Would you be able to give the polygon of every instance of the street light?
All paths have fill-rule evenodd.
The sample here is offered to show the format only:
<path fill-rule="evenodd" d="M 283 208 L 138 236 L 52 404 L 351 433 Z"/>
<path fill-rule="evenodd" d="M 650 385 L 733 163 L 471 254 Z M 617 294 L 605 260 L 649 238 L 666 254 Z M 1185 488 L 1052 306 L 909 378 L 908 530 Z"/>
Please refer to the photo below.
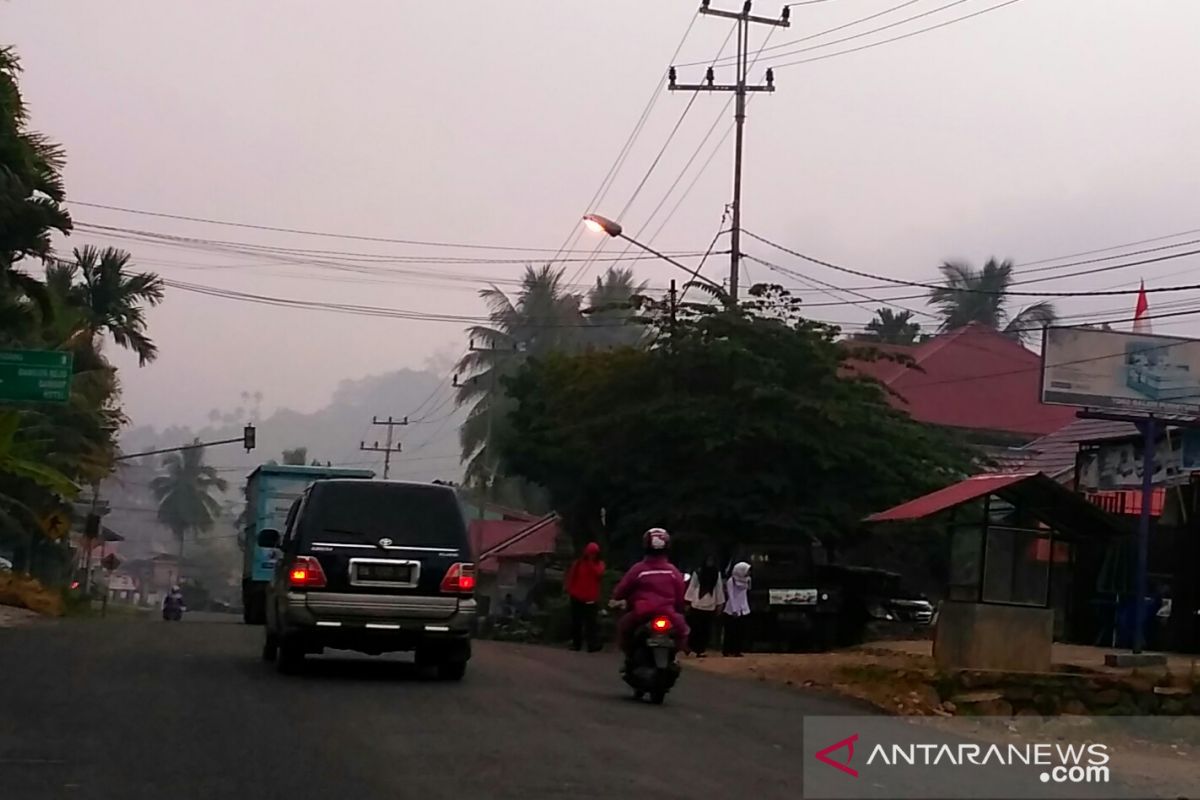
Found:
<path fill-rule="evenodd" d="M 589 214 L 584 216 L 584 223 L 587 228 L 595 233 L 605 233 L 614 238 L 621 236 L 623 231 L 622 226 L 618 223 L 605 217 L 595 214 Z"/>
<path fill-rule="evenodd" d="M 695 280 L 702 282 L 723 292 L 724 288 L 719 284 L 699 274 L 700 265 L 693 269 L 666 255 L 640 242 L 625 234 L 622 227 L 618 222 L 597 214 L 588 214 L 583 217 L 583 221 L 586 227 L 593 232 L 606 234 L 613 238 L 620 238 L 685 271 Z"/>

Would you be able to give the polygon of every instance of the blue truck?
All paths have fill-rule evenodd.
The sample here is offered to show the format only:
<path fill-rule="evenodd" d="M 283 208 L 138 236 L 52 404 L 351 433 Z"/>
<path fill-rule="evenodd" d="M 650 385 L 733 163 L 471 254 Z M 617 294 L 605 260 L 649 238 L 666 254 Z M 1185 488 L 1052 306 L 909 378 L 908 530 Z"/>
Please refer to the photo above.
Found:
<path fill-rule="evenodd" d="M 265 622 L 265 588 L 273 574 L 275 550 L 258 547 L 258 534 L 265 529 L 274 529 L 283 532 L 288 513 L 295 500 L 316 480 L 334 478 L 350 478 L 373 479 L 374 473 L 368 470 L 312 466 L 300 466 L 267 464 L 257 468 L 247 477 L 246 494 L 247 511 L 245 525 L 242 532 L 243 562 L 242 596 L 243 606 L 243 619 L 246 624 L 260 625 Z"/>

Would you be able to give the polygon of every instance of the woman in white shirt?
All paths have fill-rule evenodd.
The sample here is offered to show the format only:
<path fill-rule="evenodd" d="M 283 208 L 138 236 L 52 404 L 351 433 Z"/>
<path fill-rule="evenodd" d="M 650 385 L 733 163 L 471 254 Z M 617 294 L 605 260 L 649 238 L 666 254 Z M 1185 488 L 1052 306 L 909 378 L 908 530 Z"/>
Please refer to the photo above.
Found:
<path fill-rule="evenodd" d="M 725 587 L 726 601 L 724 609 L 723 654 L 727 656 L 742 657 L 745 643 L 746 625 L 750 613 L 749 594 L 751 583 L 750 573 L 751 565 L 745 562 L 739 562 L 733 567 Z"/>
<path fill-rule="evenodd" d="M 691 574 L 685 594 L 685 600 L 688 605 L 688 624 L 690 629 L 689 650 L 700 658 L 705 657 L 716 617 L 720 612 L 725 602 L 725 593 L 716 558 L 710 555 L 706 557 L 701 568 Z"/>

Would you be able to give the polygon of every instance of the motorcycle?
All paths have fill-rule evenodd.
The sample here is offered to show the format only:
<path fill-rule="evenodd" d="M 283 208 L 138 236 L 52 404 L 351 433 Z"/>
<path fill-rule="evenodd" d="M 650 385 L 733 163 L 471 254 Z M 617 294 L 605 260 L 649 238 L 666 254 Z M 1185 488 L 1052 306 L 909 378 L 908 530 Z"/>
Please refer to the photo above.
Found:
<path fill-rule="evenodd" d="M 658 705 L 663 703 L 666 695 L 675 683 L 680 673 L 676 645 L 672 632 L 673 624 L 667 616 L 658 615 L 639 626 L 635 632 L 631 649 L 626 658 L 622 679 L 634 690 L 634 699 L 641 700 L 648 695 L 651 703 Z"/>
<path fill-rule="evenodd" d="M 183 612 L 185 608 L 181 598 L 175 599 L 168 597 L 164 602 L 162 613 L 162 617 L 164 621 L 181 621 Z"/>

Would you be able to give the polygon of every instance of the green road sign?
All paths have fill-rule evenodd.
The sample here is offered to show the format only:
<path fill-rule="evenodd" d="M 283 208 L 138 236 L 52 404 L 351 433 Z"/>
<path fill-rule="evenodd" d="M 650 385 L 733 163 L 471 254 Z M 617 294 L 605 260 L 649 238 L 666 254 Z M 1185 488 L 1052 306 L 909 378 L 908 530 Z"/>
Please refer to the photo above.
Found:
<path fill-rule="evenodd" d="M 62 351 L 0 350 L 0 402 L 33 402 L 64 403 L 69 400 L 72 374 L 72 354 Z"/>

